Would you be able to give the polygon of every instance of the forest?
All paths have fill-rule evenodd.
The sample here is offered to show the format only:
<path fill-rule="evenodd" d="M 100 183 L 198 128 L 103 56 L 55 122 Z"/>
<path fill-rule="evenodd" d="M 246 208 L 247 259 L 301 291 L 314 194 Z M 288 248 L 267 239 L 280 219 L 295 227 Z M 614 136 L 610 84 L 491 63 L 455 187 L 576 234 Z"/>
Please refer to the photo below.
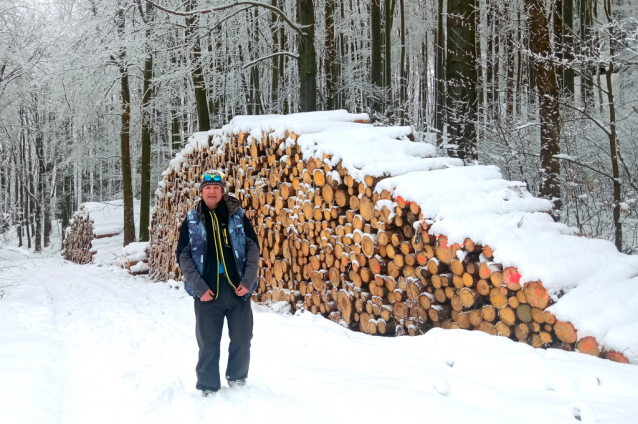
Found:
<path fill-rule="evenodd" d="M 553 202 L 553 218 L 578 229 L 579 234 L 611 240 L 621 252 L 632 253 L 638 248 L 637 181 L 638 157 L 638 17 L 636 6 L 626 0 L 264 0 L 260 1 L 204 0 L 22 0 L 0 0 L 0 232 L 16 232 L 22 245 L 39 251 L 50 243 L 51 220 L 59 220 L 66 228 L 75 209 L 84 202 L 125 199 L 125 243 L 147 240 L 154 191 L 162 171 L 194 132 L 219 128 L 237 115 L 261 115 L 344 109 L 352 113 L 367 113 L 376 125 L 411 125 L 417 142 L 434 144 L 441 155 L 460 158 L 467 164 L 498 165 L 507 179 L 525 182 L 530 193 Z M 134 233 L 132 199 L 141 199 L 140 232 Z"/>

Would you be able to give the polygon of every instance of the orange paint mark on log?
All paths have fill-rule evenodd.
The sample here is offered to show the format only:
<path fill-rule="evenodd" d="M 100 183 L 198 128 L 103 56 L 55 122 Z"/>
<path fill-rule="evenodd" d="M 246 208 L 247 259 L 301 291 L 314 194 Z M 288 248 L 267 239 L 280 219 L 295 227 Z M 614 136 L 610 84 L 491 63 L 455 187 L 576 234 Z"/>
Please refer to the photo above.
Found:
<path fill-rule="evenodd" d="M 510 281 L 514 283 L 520 283 L 521 275 L 519 272 L 516 272 L 510 275 Z"/>

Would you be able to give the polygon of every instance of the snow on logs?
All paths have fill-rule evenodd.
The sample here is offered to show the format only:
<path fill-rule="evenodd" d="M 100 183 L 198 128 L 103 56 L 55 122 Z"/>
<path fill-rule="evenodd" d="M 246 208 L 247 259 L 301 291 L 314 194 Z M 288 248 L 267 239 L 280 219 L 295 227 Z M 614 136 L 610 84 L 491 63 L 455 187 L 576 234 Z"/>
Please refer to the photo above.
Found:
<path fill-rule="evenodd" d="M 559 347 L 627 363 L 623 350 L 636 341 L 601 332 L 600 326 L 576 311 L 581 307 L 595 309 L 599 306 L 586 287 L 591 278 L 616 278 L 626 281 L 638 264 L 610 251 L 603 241 L 572 236 L 574 231 L 550 218 L 551 203 L 531 196 L 522 183 L 505 181 L 495 166 L 463 167 L 459 160 L 437 157 L 434 147 L 426 143 L 413 143 L 409 127 L 371 127 L 366 116 L 337 111 L 283 116 L 239 116 L 221 130 L 195 134 L 165 172 L 156 196 L 149 253 L 152 277 L 167 280 L 181 277 L 174 258 L 180 225 L 187 211 L 196 205 L 200 174 L 207 169 L 222 169 L 227 173 L 230 192 L 239 199 L 257 231 L 261 252 L 260 283 L 252 299 L 257 302 L 287 301 L 295 308 L 322 315 L 349 328 L 376 335 L 419 335 L 434 327 L 476 330 L 522 342 L 538 348 Z M 600 259 L 625 262 L 613 272 L 599 270 Z"/>

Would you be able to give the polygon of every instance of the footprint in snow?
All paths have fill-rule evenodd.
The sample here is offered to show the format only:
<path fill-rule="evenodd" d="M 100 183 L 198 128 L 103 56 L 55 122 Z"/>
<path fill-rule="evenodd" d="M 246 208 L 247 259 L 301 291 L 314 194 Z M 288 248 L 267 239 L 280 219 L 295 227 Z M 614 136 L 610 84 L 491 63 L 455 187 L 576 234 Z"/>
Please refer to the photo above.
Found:
<path fill-rule="evenodd" d="M 587 424 L 594 423 L 598 423 L 598 418 L 592 408 L 586 403 L 582 401 L 572 401 L 570 404 L 570 411 L 572 416 L 577 420 Z"/>
<path fill-rule="evenodd" d="M 448 382 L 445 378 L 438 376 L 437 376 L 433 378 L 432 383 L 433 389 L 438 393 L 443 396 L 448 396 L 450 387 Z"/>

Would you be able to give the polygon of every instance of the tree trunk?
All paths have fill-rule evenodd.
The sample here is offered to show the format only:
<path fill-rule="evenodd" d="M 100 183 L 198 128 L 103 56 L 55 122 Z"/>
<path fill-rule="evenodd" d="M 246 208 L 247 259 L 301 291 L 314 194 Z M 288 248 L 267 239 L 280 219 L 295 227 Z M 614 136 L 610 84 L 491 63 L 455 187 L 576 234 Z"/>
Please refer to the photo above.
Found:
<path fill-rule="evenodd" d="M 270 106 L 271 113 L 279 113 L 280 110 L 278 106 L 279 98 L 279 64 L 280 56 L 273 56 L 272 61 L 271 99 L 271 108 Z M 277 49 L 281 52 L 279 37 L 279 29 L 276 25 L 278 22 L 278 15 L 272 11 L 271 16 L 271 22 L 273 45 L 273 50 Z M 278 7 L 278 0 L 271 0 L 271 6 Z"/>
<path fill-rule="evenodd" d="M 307 112 L 316 111 L 317 107 L 316 103 L 316 77 L 317 73 L 316 64 L 316 53 L 314 45 L 315 33 L 315 21 L 313 0 L 298 0 L 298 17 L 299 23 L 306 35 L 299 35 L 299 55 L 298 66 L 300 82 L 300 112 Z"/>
<path fill-rule="evenodd" d="M 381 41 L 381 7 L 380 0 L 371 0 L 371 81 L 374 89 L 379 90 L 383 85 L 382 64 Z M 372 103 L 372 112 L 379 115 L 382 111 L 382 106 L 378 91 L 374 93 Z"/>
<path fill-rule="evenodd" d="M 53 168 L 54 168 L 52 163 L 47 163 L 46 176 L 47 176 L 44 187 L 43 199 L 44 213 L 44 228 L 43 243 L 44 247 L 48 247 L 50 245 L 51 223 L 51 215 L 52 189 L 54 187 L 55 181 L 53 181 Z"/>
<path fill-rule="evenodd" d="M 17 221 L 16 230 L 19 241 L 18 247 L 23 246 L 22 231 L 23 216 L 22 199 L 23 195 L 21 183 L 21 175 L 19 161 L 19 157 L 14 157 L 15 171 L 15 182 L 16 204 L 18 211 L 16 214 Z"/>
<path fill-rule="evenodd" d="M 326 81 L 326 110 L 336 110 L 336 105 L 337 88 L 336 80 L 338 70 L 336 64 L 336 43 L 334 22 L 335 4 L 335 0 L 326 0 L 325 5 L 326 29 L 325 51 L 324 70 Z"/>
<path fill-rule="evenodd" d="M 399 0 L 400 8 L 401 30 L 401 46 L 400 69 L 400 97 L 399 95 L 401 125 L 405 125 L 405 120 L 406 116 L 405 112 L 407 97 L 407 85 L 408 85 L 406 69 L 406 48 L 405 33 L 406 29 L 405 24 L 405 13 L 404 0 Z"/>
<path fill-rule="evenodd" d="M 448 116 L 448 143 L 458 146 L 450 151 L 451 155 L 469 162 L 477 159 L 475 121 L 476 123 L 476 101 L 477 95 L 476 80 L 477 76 L 475 66 L 476 61 L 475 30 L 475 22 L 476 16 L 473 0 L 448 0 L 447 15 L 447 46 L 446 71 L 448 110 L 454 112 L 454 116 Z"/>
<path fill-rule="evenodd" d="M 207 100 L 206 99 L 206 91 L 201 58 L 201 47 L 200 42 L 197 38 L 197 27 L 199 20 L 194 16 L 186 17 L 186 40 L 193 43 L 191 55 L 192 61 L 191 67 L 192 77 L 195 95 L 198 118 L 198 131 L 206 131 L 210 130 L 210 119 Z M 197 0 L 189 0 L 186 10 L 190 11 L 197 8 Z"/>
<path fill-rule="evenodd" d="M 486 56 L 485 83 L 486 87 L 485 92 L 486 101 L 484 107 L 488 122 L 493 120 L 494 102 L 493 94 L 494 94 L 493 86 L 494 82 L 493 69 L 494 56 L 493 52 L 494 46 L 494 37 L 495 27 L 494 23 L 496 6 L 493 0 L 487 4 L 486 19 L 486 23 L 487 39 L 485 55 Z"/>
<path fill-rule="evenodd" d="M 153 74 L 153 56 L 149 53 L 145 60 L 144 73 L 142 109 L 141 177 L 140 194 L 141 199 L 139 223 L 139 241 L 149 241 L 149 235 L 148 229 L 150 222 L 150 203 L 151 181 L 151 117 L 150 104 L 152 96 L 152 91 L 151 86 Z"/>
<path fill-rule="evenodd" d="M 443 18 L 444 0 L 438 0 L 438 22 L 435 47 L 435 59 L 436 63 L 435 70 L 435 79 L 436 83 L 435 88 L 435 123 L 437 131 L 437 145 L 442 145 L 444 128 L 447 114 L 445 109 L 446 99 L 445 89 L 446 87 L 445 81 L 446 45 L 444 26 L 445 22 Z"/>
<path fill-rule="evenodd" d="M 42 248 L 42 204 L 45 199 L 44 193 L 45 165 L 44 159 L 43 136 L 39 119 L 38 113 L 36 110 L 35 115 L 36 134 L 35 141 L 35 147 L 38 164 L 37 187 L 38 187 L 36 195 L 38 199 L 35 206 L 36 206 L 35 217 L 36 223 L 35 246 L 35 252 L 41 252 Z"/>
<path fill-rule="evenodd" d="M 591 38 L 590 29 L 592 21 L 591 9 L 588 0 L 580 0 L 580 36 L 581 40 L 580 47 L 580 51 L 581 55 L 589 56 L 591 52 L 589 51 L 591 47 Z M 593 73 L 591 68 L 586 64 L 584 64 L 581 69 L 581 101 L 582 99 L 581 107 L 587 108 L 593 102 Z"/>
<path fill-rule="evenodd" d="M 563 32 L 563 56 L 567 61 L 571 61 L 574 59 L 573 52 L 573 10 L 574 0 L 562 0 L 563 4 L 563 23 L 564 27 Z M 575 85 L 574 80 L 575 74 L 574 70 L 571 66 L 567 66 L 564 70 L 564 89 L 569 95 L 573 95 L 575 92 Z"/>
<path fill-rule="evenodd" d="M 506 37 L 506 55 L 505 53 L 506 61 L 506 78 L 505 82 L 506 86 L 506 115 L 510 122 L 514 120 L 515 107 L 515 102 L 514 71 L 516 48 L 514 44 L 514 35 L 512 30 L 508 30 Z M 509 16 L 513 15 L 510 11 Z"/>
<path fill-rule="evenodd" d="M 545 14 L 544 4 L 543 0 L 526 0 L 528 9 L 531 49 L 533 56 L 532 63 L 538 92 L 541 136 L 541 174 L 540 195 L 553 202 L 556 215 L 560 214 L 561 203 L 560 176 L 560 163 L 554 156 L 560 153 L 560 113 L 558 100 L 559 90 L 555 70 L 551 56 L 552 50 L 548 19 Z"/>
<path fill-rule="evenodd" d="M 554 9 L 553 17 L 554 39 L 554 53 L 559 62 L 563 57 L 563 23 L 562 19 L 563 7 L 563 0 L 553 0 L 554 4 L 552 6 Z M 563 66 L 557 64 L 555 69 L 556 73 L 556 80 L 559 88 L 559 92 L 562 92 L 563 88 Z"/>
<path fill-rule="evenodd" d="M 613 21 L 611 11 L 611 0 L 604 0 L 604 7 L 608 23 L 610 24 L 609 35 L 609 59 L 608 68 L 605 75 L 607 87 L 607 97 L 609 110 L 610 128 L 609 138 L 610 144 L 610 151 L 612 164 L 613 182 L 614 188 L 613 192 L 614 196 L 613 215 L 615 231 L 615 245 L 620 252 L 622 252 L 622 224 L 620 220 L 621 187 L 617 145 L 616 114 L 612 82 L 612 77 L 614 70 L 614 57 L 615 53 L 614 44 L 614 34 L 612 25 Z"/>
<path fill-rule="evenodd" d="M 135 235 L 134 212 L 132 182 L 130 151 L 130 99 L 128 75 L 128 71 L 126 63 L 126 48 L 122 46 L 120 54 L 120 62 L 119 66 L 121 83 L 121 98 L 122 102 L 121 125 L 121 148 L 122 186 L 124 205 L 123 211 L 124 215 L 124 238 L 123 247 L 135 241 Z M 124 10 L 120 8 L 118 27 L 121 34 L 124 30 L 125 23 L 124 18 Z"/>
<path fill-rule="evenodd" d="M 384 103 L 386 106 L 390 104 L 392 91 L 392 40 L 391 40 L 393 21 L 394 1 L 389 0 L 385 0 L 384 9 L 385 18 L 384 21 L 384 33 L 385 37 L 384 42 L 384 70 L 383 74 L 384 78 Z"/>

